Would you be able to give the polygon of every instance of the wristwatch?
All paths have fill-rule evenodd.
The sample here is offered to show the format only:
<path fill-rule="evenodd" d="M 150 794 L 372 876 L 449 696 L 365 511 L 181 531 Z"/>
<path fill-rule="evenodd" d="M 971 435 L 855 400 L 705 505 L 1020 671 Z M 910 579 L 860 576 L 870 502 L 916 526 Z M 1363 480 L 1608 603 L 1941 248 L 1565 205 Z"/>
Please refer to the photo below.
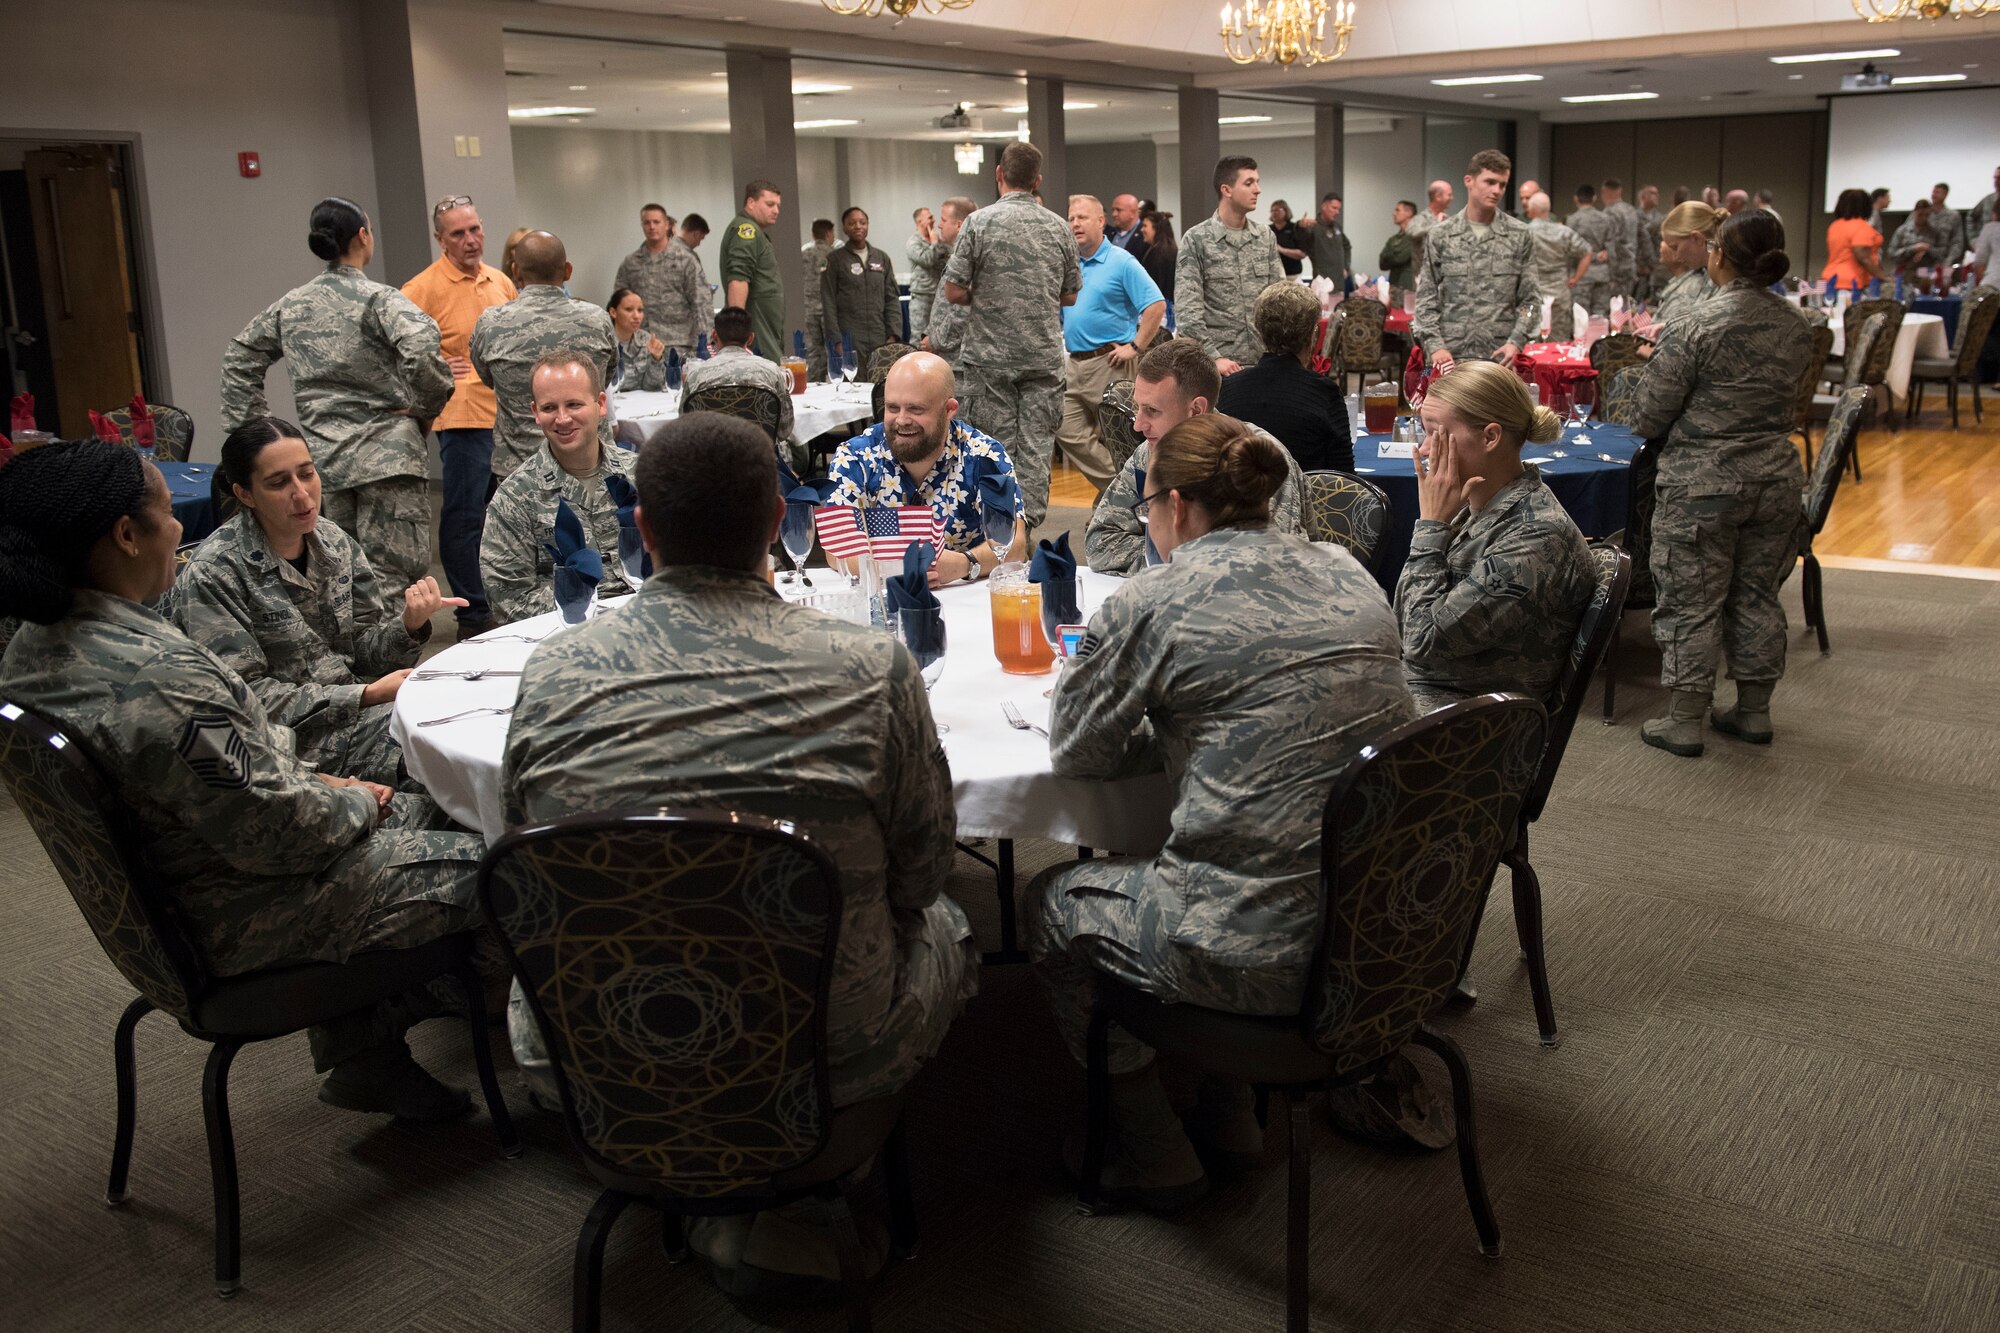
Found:
<path fill-rule="evenodd" d="M 965 555 L 969 564 L 969 571 L 961 581 L 968 582 L 975 582 L 985 577 L 985 570 L 976 557 L 967 551 Z"/>

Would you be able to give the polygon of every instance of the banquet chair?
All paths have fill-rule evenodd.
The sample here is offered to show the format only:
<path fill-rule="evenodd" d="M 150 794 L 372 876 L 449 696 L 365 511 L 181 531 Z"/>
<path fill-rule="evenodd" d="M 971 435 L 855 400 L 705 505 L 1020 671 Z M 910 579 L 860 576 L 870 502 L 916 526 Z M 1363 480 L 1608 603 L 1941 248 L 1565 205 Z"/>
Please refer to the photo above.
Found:
<path fill-rule="evenodd" d="M 1631 573 L 1622 611 L 1649 610 L 1655 606 L 1655 590 L 1650 570 L 1651 524 L 1656 497 L 1657 461 L 1661 441 L 1651 439 L 1644 441 L 1631 459 L 1626 526 L 1611 540 L 1631 557 Z M 1619 637 L 1616 621 L 1603 660 L 1603 721 L 1607 726 L 1614 723 Z"/>
<path fill-rule="evenodd" d="M 772 390 L 760 386 L 736 384 L 703 385 L 684 396 L 681 406 L 682 414 L 698 411 L 709 411 L 746 420 L 762 429 L 769 438 L 776 442 L 782 417 L 782 405 L 778 396 Z"/>
<path fill-rule="evenodd" d="M 1854 353 L 1843 369 L 1844 389 L 1865 388 L 1871 407 L 1876 401 L 1876 388 L 1886 397 L 1889 391 L 1885 383 L 1879 385 L 1867 377 L 1879 358 L 1881 378 L 1886 379 L 1886 356 L 1893 347 L 1892 317 L 1879 311 L 1863 322 L 1853 349 Z M 1814 419 L 1829 419 L 1841 395 L 1815 394 L 1809 414 Z M 1858 456 L 1858 429 L 1857 436 L 1850 446 L 1847 459 L 1858 483 L 1861 478 Z"/>
<path fill-rule="evenodd" d="M 1846 364 L 1852 357 L 1860 331 L 1868 318 L 1877 313 L 1891 316 L 1898 330 L 1906 309 L 1901 302 L 1889 297 L 1876 297 L 1852 302 L 1842 310 L 1842 354 L 1831 358 L 1826 367 L 1828 381 L 1844 385 L 1848 378 Z"/>
<path fill-rule="evenodd" d="M 1107 976 L 1099 976 L 1087 1044 L 1088 1125 L 1078 1198 L 1083 1212 L 1107 1209 L 1100 1187 L 1110 1112 L 1109 1029 L 1113 1023 L 1165 1054 L 1181 1057 L 1209 1075 L 1253 1086 L 1261 1109 L 1275 1091 L 1288 1112 L 1290 1164 L 1287 1237 L 1287 1329 L 1304 1333 L 1309 1321 L 1311 1101 L 1315 1093 L 1355 1084 L 1375 1075 L 1412 1042 L 1439 1055 L 1451 1076 L 1461 1177 L 1484 1255 L 1499 1255 L 1500 1236 L 1483 1181 L 1476 1137 L 1469 1069 L 1457 1044 L 1424 1024 L 1450 998 L 1481 896 L 1504 850 L 1512 843 L 1544 743 L 1547 722 L 1541 704 L 1519 695 L 1488 695 L 1449 706 L 1366 742 L 1333 780 L 1322 823 L 1317 940 L 1301 1007 L 1295 1016 L 1248 1016 L 1162 1000 Z M 1401 910 L 1418 897 L 1422 911 Z"/>
<path fill-rule="evenodd" d="M 1376 484 L 1358 476 L 1332 469 L 1304 472 L 1304 527 L 1308 540 L 1337 543 L 1349 550 L 1369 573 L 1376 573 L 1382 538 L 1390 507 L 1386 493 Z"/>
<path fill-rule="evenodd" d="M 833 1217 L 850 1329 L 869 1328 L 868 1287 L 845 1178 L 879 1155 L 883 1162 L 896 1252 L 913 1253 L 916 1231 L 903 1129 L 903 1094 L 834 1108 L 828 1067 L 827 1023 L 842 908 L 840 872 L 822 848 L 789 823 L 733 812 L 650 808 L 576 816 L 514 830 L 493 846 L 480 867 L 480 898 L 506 949 L 548 1052 L 568 1132 L 602 1191 L 578 1233 L 574 1258 L 572 1325 L 580 1333 L 599 1328 L 604 1247 L 617 1216 L 635 1200 L 661 1211 L 663 1245 L 671 1262 L 688 1257 L 681 1219 L 752 1213 L 809 1197 L 825 1201 Z"/>
<path fill-rule="evenodd" d="M 882 345 L 873 352 L 865 369 L 866 376 L 872 387 L 873 422 L 880 423 L 884 416 L 884 388 L 888 371 L 897 360 L 918 350 L 910 344 L 902 342 L 893 342 Z"/>
<path fill-rule="evenodd" d="M 1809 360 L 1795 395 L 1794 406 L 1794 431 L 1800 436 L 1805 448 L 1806 466 L 1810 471 L 1814 448 L 1811 431 L 1814 419 L 1813 406 L 1817 389 L 1824 376 L 1826 364 L 1830 356 L 1833 337 L 1830 325 L 1822 316 L 1820 322 L 1812 326 Z"/>
<path fill-rule="evenodd" d="M 1136 427 L 1132 380 L 1115 380 L 1105 388 L 1100 400 L 1099 441 L 1109 455 L 1114 472 L 1121 471 L 1143 439 Z"/>
<path fill-rule="evenodd" d="M 208 971 L 145 855 L 133 819 L 92 760 L 62 732 L 28 710 L 0 700 L 0 778 L 35 832 L 111 963 L 139 993 L 124 1010 L 114 1032 L 117 1120 L 106 1204 L 125 1203 L 136 1118 L 135 1028 L 155 1008 L 173 1017 L 187 1034 L 210 1044 L 202 1085 L 215 1217 L 215 1284 L 220 1297 L 232 1297 L 240 1288 L 240 1208 L 236 1157 L 228 1103 L 228 1076 L 234 1056 L 245 1044 L 289 1036 L 450 976 L 463 994 L 481 1088 L 505 1157 L 522 1151 L 495 1075 L 484 1012 L 483 984 L 471 965 L 473 932 L 460 932 L 416 947 L 352 954 L 345 963 L 314 962 L 219 978 Z"/>
<path fill-rule="evenodd" d="M 1953 430 L 1958 428 L 1959 385 L 1962 381 L 1970 387 L 1975 421 L 1983 421 L 1977 363 L 2000 309 L 2000 288 L 1981 286 L 1975 288 L 1964 298 L 1960 313 L 1955 346 L 1946 358 L 1917 358 L 1913 363 L 1910 394 L 1907 400 L 1905 421 L 1913 420 L 1922 407 L 1922 392 L 1924 384 L 1941 382 L 1946 386 Z"/>
<path fill-rule="evenodd" d="M 1560 1044 L 1547 974 L 1540 883 L 1529 857 L 1529 826 L 1541 817 L 1591 681 L 1618 630 L 1632 575 L 1631 555 L 1611 542 L 1596 542 L 1590 547 L 1597 571 L 1596 589 L 1580 620 L 1550 699 L 1548 732 L 1537 771 L 1521 810 L 1516 838 L 1500 858 L 1510 871 L 1517 939 L 1527 965 L 1541 1045 L 1552 1048 Z M 1475 996 L 1464 981 L 1491 886 L 1489 882 L 1473 921 L 1462 961 L 1458 993 L 1468 999 Z"/>
<path fill-rule="evenodd" d="M 1636 418 L 1644 365 L 1634 365 L 1621 368 L 1603 380 L 1603 388 L 1597 410 L 1600 421 L 1629 427 Z"/>
<path fill-rule="evenodd" d="M 191 415 L 181 408 L 162 404 L 147 404 L 155 429 L 155 456 L 161 462 L 185 462 L 190 458 L 196 428 Z M 132 413 L 129 405 L 102 413 L 119 428 L 122 440 L 130 445 L 137 441 L 132 426 Z"/>
<path fill-rule="evenodd" d="M 1813 549 L 1813 540 L 1824 528 L 1846 461 L 1859 429 L 1859 419 L 1867 401 L 1867 390 L 1856 387 L 1845 390 L 1834 408 L 1823 436 L 1819 458 L 1810 472 L 1803 498 L 1804 515 L 1800 554 L 1803 560 L 1801 595 L 1806 623 L 1816 631 L 1821 655 L 1830 655 L 1820 566 Z"/>
<path fill-rule="evenodd" d="M 1629 366 L 1643 366 L 1647 361 L 1641 350 L 1643 341 L 1634 333 L 1614 333 L 1599 339 L 1591 345 L 1588 355 L 1591 365 L 1602 381 Z"/>
<path fill-rule="evenodd" d="M 1334 362 L 1344 368 L 1338 381 L 1344 396 L 1346 391 L 1345 368 L 1351 368 L 1361 373 L 1364 387 L 1368 375 L 1378 367 L 1382 357 L 1387 307 L 1376 298 L 1356 294 L 1347 297 L 1336 312 L 1340 328 L 1338 355 Z"/>

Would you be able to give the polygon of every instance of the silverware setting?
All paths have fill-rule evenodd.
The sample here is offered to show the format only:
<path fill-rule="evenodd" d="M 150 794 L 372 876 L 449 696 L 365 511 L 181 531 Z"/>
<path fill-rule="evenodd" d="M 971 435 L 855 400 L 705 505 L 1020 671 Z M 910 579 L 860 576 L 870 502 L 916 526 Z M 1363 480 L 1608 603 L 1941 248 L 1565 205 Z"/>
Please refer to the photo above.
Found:
<path fill-rule="evenodd" d="M 509 641 L 536 643 L 542 642 L 542 636 L 515 634 L 484 634 L 474 638 L 471 642 L 486 643 Z"/>
<path fill-rule="evenodd" d="M 421 727 L 431 727 L 478 715 L 487 714 L 506 716 L 514 711 L 513 705 L 476 708 L 434 719 L 420 721 L 417 725 Z"/>
<path fill-rule="evenodd" d="M 1605 453 L 1601 453 L 1596 456 L 1602 461 L 1629 466 L 1631 460 L 1627 459 L 1622 459 Z"/>
<path fill-rule="evenodd" d="M 1029 722 L 1012 702 L 1002 702 L 1003 715 L 1011 728 L 1018 730 L 1032 731 L 1046 740 L 1050 734 L 1041 726 Z"/>
<path fill-rule="evenodd" d="M 458 679 L 474 681 L 490 676 L 499 677 L 518 677 L 523 674 L 523 670 L 499 670 L 484 668 L 463 670 L 446 670 L 420 669 L 412 673 L 409 679 L 414 680 Z"/>

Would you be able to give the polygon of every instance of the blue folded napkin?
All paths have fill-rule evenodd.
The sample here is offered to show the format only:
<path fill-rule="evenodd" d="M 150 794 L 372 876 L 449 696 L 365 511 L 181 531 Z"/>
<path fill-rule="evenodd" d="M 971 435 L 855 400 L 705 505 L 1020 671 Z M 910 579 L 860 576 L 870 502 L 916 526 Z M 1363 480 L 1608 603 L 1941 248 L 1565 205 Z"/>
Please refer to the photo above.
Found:
<path fill-rule="evenodd" d="M 1002 469 L 997 460 L 981 456 L 974 459 L 977 492 L 983 507 L 1003 514 L 1010 521 L 1018 516 L 1020 507 L 1020 492 L 1017 480 L 1011 469 Z"/>
<path fill-rule="evenodd" d="M 1032 558 L 1028 574 L 1029 581 L 1040 584 L 1044 624 L 1073 624 L 1082 622 L 1077 577 L 1077 565 L 1070 546 L 1069 534 L 1065 531 L 1055 541 L 1041 540 Z"/>
<path fill-rule="evenodd" d="M 558 499 L 552 542 L 544 546 L 555 563 L 553 585 L 556 602 L 566 615 L 580 614 L 603 577 L 602 556 L 586 541 L 582 522 L 566 501 Z"/>
<path fill-rule="evenodd" d="M 906 612 L 921 613 L 904 616 L 899 623 L 898 636 L 916 658 L 920 667 L 929 666 L 945 650 L 940 601 L 928 584 L 927 573 L 937 553 L 927 541 L 912 542 L 905 552 L 902 572 L 887 579 L 884 586 L 885 609 L 892 618 Z"/>
<path fill-rule="evenodd" d="M 788 502 L 801 503 L 817 506 L 823 502 L 822 492 L 814 485 L 802 483 L 791 487 L 786 493 L 785 497 Z"/>
<path fill-rule="evenodd" d="M 1149 525 L 1141 525 L 1145 547 L 1145 563 L 1148 567 L 1165 563 L 1150 537 L 1150 529 Z M 1135 491 L 1140 498 L 1144 498 L 1147 473 L 1144 468 L 1135 468 Z"/>
<path fill-rule="evenodd" d="M 636 520 L 637 490 L 628 478 L 614 472 L 605 478 L 607 492 L 615 505 L 619 532 L 619 555 L 622 566 L 635 557 L 640 561 L 640 578 L 649 578 L 652 572 L 651 556 L 646 551 Z"/>

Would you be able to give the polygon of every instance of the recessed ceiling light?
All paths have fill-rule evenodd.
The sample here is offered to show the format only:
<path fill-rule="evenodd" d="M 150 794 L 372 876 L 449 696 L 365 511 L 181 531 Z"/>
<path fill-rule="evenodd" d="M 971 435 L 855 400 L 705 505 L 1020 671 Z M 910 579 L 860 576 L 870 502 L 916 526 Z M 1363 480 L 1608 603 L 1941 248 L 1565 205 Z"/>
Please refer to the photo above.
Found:
<path fill-rule="evenodd" d="M 1626 92 L 1563 97 L 1559 100 L 1568 104 L 1576 104 L 1649 100 L 1657 99 L 1658 94 L 1654 92 Z"/>
<path fill-rule="evenodd" d="M 1431 79 L 1431 83 L 1436 86 L 1447 87 L 1458 87 L 1499 84 L 1536 82 L 1543 81 L 1543 75 L 1528 73 L 1486 75 Z"/>
<path fill-rule="evenodd" d="M 942 42 L 942 45 L 949 46 L 961 46 L 965 44 L 962 39 L 947 39 Z"/>
<path fill-rule="evenodd" d="M 796 81 L 792 84 L 791 91 L 796 96 L 837 93 L 851 91 L 851 85 L 802 81 Z"/>
<path fill-rule="evenodd" d="M 522 119 L 530 119 L 575 116 L 595 114 L 597 108 L 585 107 L 552 106 L 548 107 L 509 107 L 508 112 L 509 118 Z"/>
<path fill-rule="evenodd" d="M 1770 63 L 1781 64 L 1793 64 L 1833 62 L 1857 59 L 1890 58 L 1900 56 L 1900 50 L 1893 48 L 1872 49 L 1814 53 L 1769 57 Z"/>
<path fill-rule="evenodd" d="M 861 121 L 853 119 L 816 119 L 793 122 L 795 130 L 802 130 L 850 126 L 858 125 Z"/>
<path fill-rule="evenodd" d="M 1216 123 L 1222 125 L 1265 123 L 1272 121 L 1273 117 L 1269 115 L 1240 115 L 1236 116 L 1219 117 Z"/>
<path fill-rule="evenodd" d="M 1964 81 L 1969 77 L 1962 73 L 1913 75 L 1891 77 L 1892 86 L 1914 85 Z"/>
<path fill-rule="evenodd" d="M 1793 73 L 1787 76 L 1788 80 L 1795 81 L 1803 80 L 1806 77 L 1802 74 Z"/>
<path fill-rule="evenodd" d="M 717 78 L 727 78 L 727 70 L 716 70 L 710 72 L 710 77 Z"/>
<path fill-rule="evenodd" d="M 1100 104 L 1093 102 L 1078 102 L 1064 101 L 1063 110 L 1097 109 Z M 1004 114 L 1025 114 L 1029 111 L 1026 104 L 1001 108 Z"/>
<path fill-rule="evenodd" d="M 579 92 L 588 90 L 588 85 L 582 84 L 574 84 L 568 86 L 568 91 L 577 91 Z"/>

